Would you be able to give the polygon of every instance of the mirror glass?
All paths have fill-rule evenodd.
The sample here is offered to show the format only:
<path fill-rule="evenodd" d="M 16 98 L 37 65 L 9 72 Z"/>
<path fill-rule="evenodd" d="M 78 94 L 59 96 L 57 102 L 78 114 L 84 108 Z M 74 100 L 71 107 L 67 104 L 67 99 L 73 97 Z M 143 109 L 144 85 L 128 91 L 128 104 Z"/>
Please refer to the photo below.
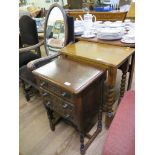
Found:
<path fill-rule="evenodd" d="M 66 15 L 63 10 L 60 6 L 53 6 L 49 11 L 47 15 L 47 19 L 45 29 L 45 39 L 46 37 L 45 46 L 47 55 L 51 55 L 55 52 L 59 52 L 61 48 L 65 46 L 66 42 L 66 37 L 67 39 L 66 33 L 67 35 L 66 19 Z"/>

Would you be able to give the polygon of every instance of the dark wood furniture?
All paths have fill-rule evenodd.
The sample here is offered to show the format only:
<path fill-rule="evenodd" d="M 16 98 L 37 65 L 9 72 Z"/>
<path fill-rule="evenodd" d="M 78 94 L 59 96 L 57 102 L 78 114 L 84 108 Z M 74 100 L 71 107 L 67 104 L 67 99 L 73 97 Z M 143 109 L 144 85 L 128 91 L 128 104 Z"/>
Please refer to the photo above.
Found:
<path fill-rule="evenodd" d="M 80 138 L 81 148 L 80 146 L 81 154 L 83 155 L 91 143 L 95 138 L 102 128 L 102 119 L 103 89 L 105 77 L 106 73 L 105 70 L 101 70 L 86 64 L 80 63 L 67 58 L 63 56 L 59 56 L 51 61 L 51 62 L 33 71 L 37 79 L 38 84 L 40 87 L 40 91 L 42 95 L 45 107 L 46 108 L 50 123 L 50 126 L 53 131 L 55 130 L 55 126 L 54 122 L 53 112 L 58 113 L 62 117 L 72 123 L 80 133 Z M 92 126 L 93 119 L 96 113 L 98 116 L 98 124 L 96 130 L 92 136 L 87 133 Z M 89 140 L 84 146 L 84 139 L 85 135 Z"/>
<path fill-rule="evenodd" d="M 19 31 L 20 29 L 19 41 L 20 47 L 19 45 L 20 50 L 19 55 L 19 76 L 20 82 L 22 86 L 25 97 L 28 102 L 32 93 L 31 93 L 33 89 L 31 88 L 37 88 L 36 82 L 31 71 L 28 70 L 27 65 L 30 61 L 40 58 L 41 56 L 40 46 L 35 46 L 35 45 L 39 43 L 37 31 L 36 22 L 30 17 L 26 15 L 25 15 L 21 17 L 19 21 Z M 28 47 L 29 48 L 24 48 L 24 47 Z M 32 46 L 33 44 L 34 46 Z M 35 49 L 35 53 L 34 51 Z"/>
<path fill-rule="evenodd" d="M 29 71 L 27 67 L 27 63 L 33 60 L 40 58 L 39 56 L 30 51 L 28 52 L 23 52 L 19 54 L 19 75 L 20 83 L 23 89 L 24 94 L 27 101 L 31 100 L 30 99 L 31 93 L 32 95 L 31 91 L 32 93 L 32 88 L 37 88 L 36 82 L 34 77 L 31 71 Z"/>
<path fill-rule="evenodd" d="M 26 47 L 34 45 L 39 43 L 37 28 L 37 26 L 35 20 L 33 20 L 30 16 L 26 15 L 22 16 L 19 20 L 19 28 L 21 40 L 22 47 Z M 36 48 L 35 50 L 40 57 L 41 57 L 41 54 L 40 47 Z"/>
<path fill-rule="evenodd" d="M 120 91 L 120 100 L 122 96 L 123 97 L 125 91 L 126 81 L 126 75 L 128 71 L 129 67 L 130 58 L 134 53 L 134 48 L 117 46 L 113 45 L 104 44 L 98 43 L 94 43 L 86 41 L 79 41 L 75 43 L 74 44 L 68 45 L 61 50 L 62 53 L 67 56 L 71 58 L 80 62 L 85 62 L 89 64 L 93 65 L 102 69 L 107 69 L 108 71 L 107 81 L 108 85 L 108 91 L 107 102 L 105 106 L 104 107 L 105 112 L 107 112 L 106 117 L 105 123 L 108 128 L 112 120 L 114 114 L 113 113 L 112 107 L 115 101 L 115 88 L 117 72 L 117 69 L 121 67 L 122 73 L 123 71 L 122 77 Z"/>
<path fill-rule="evenodd" d="M 126 17 L 127 13 L 128 12 L 118 12 L 120 11 L 116 12 L 102 12 L 90 11 L 89 13 L 94 15 L 96 16 L 96 20 L 103 21 L 124 21 Z M 76 18 L 80 19 L 79 16 L 79 15 L 83 16 L 86 12 L 85 12 L 81 10 L 76 11 L 78 10 L 67 10 L 67 14 L 70 16 L 74 17 L 75 20 Z"/>

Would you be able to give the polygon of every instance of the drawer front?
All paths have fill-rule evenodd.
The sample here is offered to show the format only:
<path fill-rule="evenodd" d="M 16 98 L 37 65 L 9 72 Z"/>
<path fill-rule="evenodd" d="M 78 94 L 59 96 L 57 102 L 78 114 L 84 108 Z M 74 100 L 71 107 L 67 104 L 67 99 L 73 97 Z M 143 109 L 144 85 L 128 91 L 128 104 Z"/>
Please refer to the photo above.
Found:
<path fill-rule="evenodd" d="M 61 97 L 62 98 L 67 99 L 69 101 L 73 101 L 74 97 L 73 95 L 66 91 L 51 83 L 46 81 L 43 79 L 39 78 L 38 81 L 39 86 L 45 90 L 49 90 L 48 91 L 53 93 Z"/>
<path fill-rule="evenodd" d="M 50 94 L 46 92 L 42 92 L 42 95 L 44 100 L 44 104 L 54 111 L 61 115 L 64 118 L 71 121 L 71 122 L 75 123 L 75 105 L 68 102 L 64 100 L 59 97 L 55 96 L 54 94 Z"/>

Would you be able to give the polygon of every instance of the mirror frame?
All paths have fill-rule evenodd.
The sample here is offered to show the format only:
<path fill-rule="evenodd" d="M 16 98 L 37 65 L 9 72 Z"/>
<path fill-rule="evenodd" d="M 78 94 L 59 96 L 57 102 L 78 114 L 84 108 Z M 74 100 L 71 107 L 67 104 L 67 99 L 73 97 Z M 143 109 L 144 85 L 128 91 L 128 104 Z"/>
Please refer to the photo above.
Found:
<path fill-rule="evenodd" d="M 48 20 L 51 12 L 54 7 L 58 7 L 60 10 L 63 16 L 64 22 L 64 30 L 65 34 L 64 47 L 67 43 L 68 37 L 68 30 L 67 17 L 66 12 L 64 10 L 59 4 L 55 3 L 51 5 L 49 9 L 45 18 L 44 33 L 44 43 L 45 49 L 47 56 L 49 55 L 48 48 L 47 50 L 46 36 L 46 32 Z"/>

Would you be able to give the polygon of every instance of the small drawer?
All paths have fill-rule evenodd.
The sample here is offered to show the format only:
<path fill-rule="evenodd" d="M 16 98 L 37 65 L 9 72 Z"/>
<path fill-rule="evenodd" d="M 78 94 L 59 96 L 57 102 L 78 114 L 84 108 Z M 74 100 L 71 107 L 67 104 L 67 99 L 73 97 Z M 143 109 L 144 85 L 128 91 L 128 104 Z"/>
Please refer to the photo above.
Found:
<path fill-rule="evenodd" d="M 74 124 L 75 120 L 75 108 L 74 104 L 72 104 L 58 97 L 53 94 L 50 94 L 46 92 L 42 92 L 42 94 L 44 101 L 45 106 L 46 106 L 59 114 L 64 118 L 73 122 Z"/>
<path fill-rule="evenodd" d="M 38 79 L 38 83 L 41 89 L 42 87 L 43 89 L 53 93 L 61 97 L 70 101 L 73 101 L 74 98 L 73 95 L 66 91 L 60 88 L 55 85 L 48 82 L 42 79 Z"/>

